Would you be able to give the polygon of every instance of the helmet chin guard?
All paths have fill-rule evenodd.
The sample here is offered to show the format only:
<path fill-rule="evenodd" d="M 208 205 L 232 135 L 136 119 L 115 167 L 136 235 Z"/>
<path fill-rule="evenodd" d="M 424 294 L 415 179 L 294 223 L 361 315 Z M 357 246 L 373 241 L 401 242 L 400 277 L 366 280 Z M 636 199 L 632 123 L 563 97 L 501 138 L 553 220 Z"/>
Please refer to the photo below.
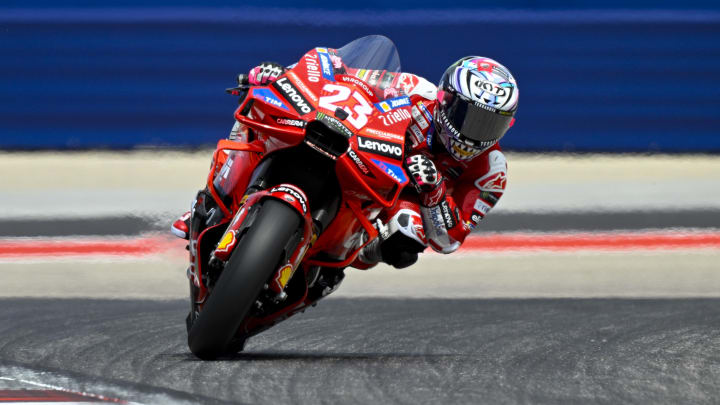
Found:
<path fill-rule="evenodd" d="M 495 142 L 485 147 L 476 147 L 468 143 L 457 140 L 452 136 L 447 133 L 450 132 L 439 123 L 436 128 L 436 137 L 445 147 L 448 152 L 457 160 L 461 161 L 470 160 L 476 157 L 492 146 Z"/>

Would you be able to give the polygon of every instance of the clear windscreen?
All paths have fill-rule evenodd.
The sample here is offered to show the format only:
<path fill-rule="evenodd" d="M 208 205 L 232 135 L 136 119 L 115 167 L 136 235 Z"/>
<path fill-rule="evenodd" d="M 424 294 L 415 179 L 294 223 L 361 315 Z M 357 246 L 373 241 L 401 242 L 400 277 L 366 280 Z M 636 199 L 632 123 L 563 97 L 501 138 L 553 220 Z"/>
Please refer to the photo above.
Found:
<path fill-rule="evenodd" d="M 355 40 L 336 50 L 337 54 L 342 60 L 343 64 L 347 67 L 355 69 L 380 70 L 384 70 L 390 72 L 401 72 L 401 67 L 399 55 L 393 42 L 385 36 L 377 35 L 369 35 Z"/>

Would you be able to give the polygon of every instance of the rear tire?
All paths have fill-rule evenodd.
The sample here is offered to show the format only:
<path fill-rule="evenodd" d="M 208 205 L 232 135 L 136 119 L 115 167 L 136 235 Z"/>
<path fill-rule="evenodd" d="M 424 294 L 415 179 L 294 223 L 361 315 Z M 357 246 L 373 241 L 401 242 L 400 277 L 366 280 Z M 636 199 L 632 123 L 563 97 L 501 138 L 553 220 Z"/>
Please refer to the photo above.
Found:
<path fill-rule="evenodd" d="M 302 217 L 293 208 L 277 200 L 269 199 L 264 201 L 252 225 L 239 241 L 202 310 L 188 331 L 188 345 L 192 353 L 201 359 L 210 360 L 231 352 L 237 345 L 232 344 L 236 332 L 250 310 L 268 279 L 275 270 L 288 243 L 300 226 Z"/>

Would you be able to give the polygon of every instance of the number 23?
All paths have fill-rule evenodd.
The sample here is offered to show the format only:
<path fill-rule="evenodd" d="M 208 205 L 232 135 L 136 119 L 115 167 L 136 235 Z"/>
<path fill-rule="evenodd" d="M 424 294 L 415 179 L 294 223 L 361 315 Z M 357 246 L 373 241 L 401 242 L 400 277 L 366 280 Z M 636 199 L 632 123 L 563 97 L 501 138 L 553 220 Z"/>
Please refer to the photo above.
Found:
<path fill-rule="evenodd" d="M 320 97 L 318 106 L 333 111 L 337 110 L 338 106 L 333 103 L 343 102 L 347 100 L 352 96 L 358 103 L 352 108 L 357 115 L 353 117 L 353 113 L 347 105 L 341 108 L 349 114 L 347 121 L 358 130 L 366 125 L 368 121 L 367 116 L 373 113 L 373 108 L 361 94 L 357 91 L 352 92 L 350 88 L 342 86 L 330 84 L 326 84 L 322 90 L 333 94 Z"/>

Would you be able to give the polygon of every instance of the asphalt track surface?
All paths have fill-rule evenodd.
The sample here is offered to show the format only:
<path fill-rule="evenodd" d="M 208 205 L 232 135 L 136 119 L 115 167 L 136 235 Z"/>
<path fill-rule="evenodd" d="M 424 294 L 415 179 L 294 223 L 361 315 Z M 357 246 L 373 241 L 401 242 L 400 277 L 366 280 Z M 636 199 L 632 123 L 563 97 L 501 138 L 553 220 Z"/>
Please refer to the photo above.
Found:
<path fill-rule="evenodd" d="M 245 354 L 212 362 L 200 362 L 190 354 L 185 343 L 186 280 L 181 256 L 122 259 L 55 259 L 0 262 L 0 389 L 36 388 L 35 382 L 147 404 L 178 403 L 406 403 L 410 404 L 595 403 L 718 403 L 720 372 L 720 278 L 717 249 L 666 252 L 612 252 L 518 253 L 427 259 L 404 273 L 385 268 L 350 274 L 336 296 L 250 340 Z M 491 232 L 524 231 L 553 232 L 720 228 L 720 191 L 716 183 L 720 159 L 709 157 L 539 157 L 512 155 L 511 186 L 500 207 L 483 222 L 482 230 Z M 0 178 L 0 237 L 129 236 L 167 228 L 169 220 L 184 211 L 206 172 L 209 154 L 140 154 L 6 154 L 0 161 L 0 172 L 26 174 Z"/>
<path fill-rule="evenodd" d="M 680 228 L 720 228 L 720 209 L 695 209 L 691 210 L 664 210 L 597 212 L 515 213 L 494 213 L 488 216 L 477 229 L 478 233 L 494 232 L 525 231 L 555 232 L 562 231 L 605 231 Z M 89 218 L 54 218 L 14 219 L 0 218 L 0 237 L 68 236 L 133 235 L 155 231 L 168 231 L 172 220 L 135 216 L 110 216 Z"/>
<path fill-rule="evenodd" d="M 141 402 L 331 403 L 495 403 L 717 403 L 720 393 L 720 299 L 525 299 L 521 300 L 443 299 L 335 299 L 324 300 L 320 305 L 250 340 L 244 354 L 214 362 L 197 361 L 186 349 L 183 319 L 187 306 L 185 301 L 1 299 L 0 304 L 0 361 L 6 365 L 20 366 L 65 376 L 80 385 L 120 387 L 95 394 L 123 394 L 123 399 Z"/>

